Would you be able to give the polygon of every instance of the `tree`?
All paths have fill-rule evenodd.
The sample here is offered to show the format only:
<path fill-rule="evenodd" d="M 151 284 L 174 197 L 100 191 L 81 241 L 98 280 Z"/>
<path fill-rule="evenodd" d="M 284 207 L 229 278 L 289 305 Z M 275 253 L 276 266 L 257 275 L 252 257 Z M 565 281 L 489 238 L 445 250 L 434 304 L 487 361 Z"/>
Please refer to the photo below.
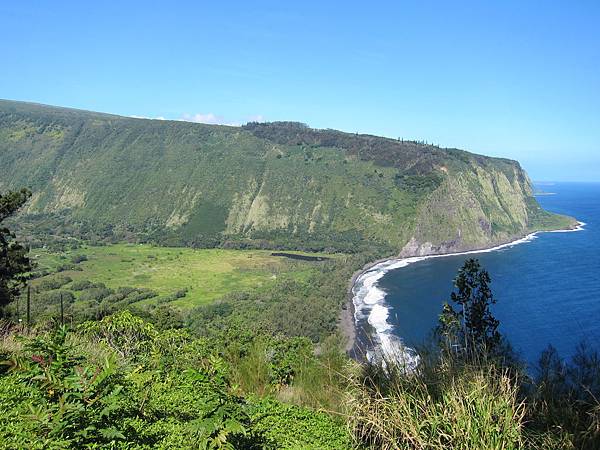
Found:
<path fill-rule="evenodd" d="M 3 308 L 19 295 L 22 287 L 24 287 L 28 274 L 32 269 L 31 263 L 27 255 L 28 249 L 17 241 L 14 233 L 2 225 L 5 220 L 15 214 L 31 196 L 31 192 L 25 188 L 19 191 L 11 191 L 3 195 L 0 193 L 0 316 L 1 318 Z"/>
<path fill-rule="evenodd" d="M 498 331 L 499 321 L 495 319 L 490 310 L 490 306 L 496 302 L 489 286 L 491 279 L 487 271 L 482 269 L 478 259 L 467 259 L 453 282 L 457 291 L 451 293 L 451 300 L 460 306 L 460 310 L 456 312 L 449 303 L 445 304 L 439 322 L 438 333 L 447 345 L 454 347 L 461 346 L 468 357 L 476 354 L 485 352 L 490 353 L 497 349 L 502 340 Z"/>
<path fill-rule="evenodd" d="M 440 340 L 440 345 L 446 352 L 453 352 L 457 350 L 460 345 L 457 341 L 458 341 L 461 328 L 461 321 L 457 312 L 446 302 L 443 306 L 442 312 L 439 317 L 439 325 L 437 329 L 437 334 Z"/>

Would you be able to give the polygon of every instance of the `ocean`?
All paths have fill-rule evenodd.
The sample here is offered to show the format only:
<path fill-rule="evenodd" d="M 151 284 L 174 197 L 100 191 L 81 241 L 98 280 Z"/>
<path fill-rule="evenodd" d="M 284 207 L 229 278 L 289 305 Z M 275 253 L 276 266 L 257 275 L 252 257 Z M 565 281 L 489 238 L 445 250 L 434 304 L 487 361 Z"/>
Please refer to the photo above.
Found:
<path fill-rule="evenodd" d="M 547 183 L 537 187 L 549 194 L 537 196 L 540 204 L 547 210 L 572 216 L 585 224 L 580 231 L 540 233 L 499 249 L 468 255 L 457 255 L 429 258 L 419 258 L 383 263 L 359 277 L 354 289 L 357 325 L 360 330 L 368 323 L 375 328 L 375 342 L 384 348 L 396 345 L 400 340 L 406 347 L 415 348 L 424 343 L 435 326 L 443 303 L 450 300 L 454 276 L 467 257 L 477 258 L 492 278 L 491 288 L 497 301 L 491 310 L 500 323 L 500 331 L 531 368 L 536 364 L 543 349 L 552 344 L 563 358 L 570 357 L 579 343 L 584 341 L 589 345 L 600 349 L 600 183 Z"/>

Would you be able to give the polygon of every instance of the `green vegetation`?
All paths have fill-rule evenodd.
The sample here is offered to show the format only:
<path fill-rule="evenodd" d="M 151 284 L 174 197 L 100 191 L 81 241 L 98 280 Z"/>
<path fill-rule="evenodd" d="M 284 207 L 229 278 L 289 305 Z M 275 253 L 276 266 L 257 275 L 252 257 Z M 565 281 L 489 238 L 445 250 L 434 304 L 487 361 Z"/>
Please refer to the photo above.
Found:
<path fill-rule="evenodd" d="M 160 296 L 172 295 L 184 289 L 185 295 L 175 301 L 174 306 L 189 307 L 212 302 L 228 293 L 253 289 L 271 283 L 278 277 L 286 274 L 299 279 L 305 278 L 314 268 L 315 264 L 273 256 L 270 251 L 251 250 L 247 251 L 219 249 L 167 248 L 142 244 L 117 244 L 105 246 L 84 246 L 76 249 L 59 252 L 37 249 L 32 252 L 32 257 L 41 273 L 51 273 L 32 282 L 33 287 L 42 290 L 49 290 L 46 285 L 54 280 L 59 280 L 67 276 L 76 283 L 86 280 L 96 284 L 101 283 L 112 289 L 123 287 L 145 288 L 153 290 Z M 60 270 L 60 274 L 55 274 L 66 263 L 80 258 L 85 254 L 85 259 L 78 262 L 75 270 Z"/>
<path fill-rule="evenodd" d="M 530 215 L 532 223 L 535 224 L 535 228 L 544 231 L 550 231 L 558 229 L 564 229 L 573 226 L 573 221 L 571 218 L 550 213 L 541 208 L 537 202 L 532 199 L 528 199 Z"/>
<path fill-rule="evenodd" d="M 441 339 L 441 347 L 448 352 L 455 352 L 456 348 L 460 348 L 467 358 L 476 357 L 483 353 L 494 354 L 500 345 L 501 337 L 498 331 L 499 321 L 492 316 L 490 306 L 496 302 L 489 286 L 491 280 L 489 273 L 482 269 L 477 259 L 467 259 L 453 283 L 458 291 L 450 293 L 452 302 L 460 306 L 459 312 L 455 311 L 449 303 L 445 303 L 439 319 L 440 324 L 437 332 Z"/>
<path fill-rule="evenodd" d="M 390 449 L 568 449 L 596 449 L 600 443 L 597 381 L 590 382 L 592 377 L 598 377 L 600 366 L 597 354 L 588 350 L 577 357 L 569 365 L 563 362 L 550 373 L 532 380 L 494 361 L 482 359 L 465 364 L 459 364 L 447 355 L 440 359 L 422 361 L 416 373 L 407 374 L 403 367 L 390 360 L 385 371 L 375 366 L 367 366 L 351 379 L 348 392 L 348 409 L 353 412 L 349 418 L 355 438 L 367 448 Z M 587 374 L 588 380 L 582 380 L 582 374 Z"/>
<path fill-rule="evenodd" d="M 274 256 L 265 251 L 204 250 L 157 248 L 146 245 L 122 245 L 95 247 L 79 246 L 63 253 L 42 252 L 35 257 L 41 276 L 34 281 L 35 291 L 45 293 L 36 303 L 40 309 L 61 305 L 61 314 L 34 314 L 35 327 L 15 325 L 19 313 L 16 302 L 3 310 L 13 317 L 3 324 L 0 345 L 0 437 L 3 448 L 262 448 L 321 448 L 342 449 L 352 447 L 352 438 L 342 420 L 317 409 L 339 410 L 346 359 L 340 353 L 336 333 L 337 315 L 344 299 L 347 270 L 336 258 L 296 259 Z M 196 302 L 183 321 L 180 307 L 162 304 L 156 308 L 142 300 L 158 295 L 147 288 L 111 288 L 99 281 L 85 278 L 94 274 L 113 286 L 133 276 L 120 265 L 133 263 L 142 270 L 169 271 L 175 276 L 174 266 L 198 272 L 200 280 L 193 286 L 200 290 L 227 281 L 227 297 Z M 93 305 L 94 320 L 86 320 L 80 305 Z M 82 270 L 60 270 L 65 260 Z M 150 319 L 153 324 L 131 314 L 132 309 Z M 57 323 L 66 321 L 62 310 L 66 302 L 68 327 Z M 231 277 L 237 270 L 247 277 Z M 217 297 L 220 289 L 210 291 Z"/>
<path fill-rule="evenodd" d="M 28 186 L 35 193 L 18 225 L 33 247 L 55 241 L 70 246 L 70 237 L 77 236 L 92 242 L 152 242 L 168 246 L 289 249 L 348 253 L 374 250 L 385 256 L 405 249 L 409 253 L 463 250 L 505 241 L 537 229 L 570 225 L 572 220 L 540 211 L 526 174 L 516 162 L 418 143 L 328 130 L 313 130 L 301 124 L 285 122 L 229 127 L 178 122 L 145 120 L 18 102 L 0 101 L 0 191 Z"/>
<path fill-rule="evenodd" d="M 352 439 L 342 421 L 308 408 L 340 407 L 341 377 L 346 361 L 339 352 L 334 335 L 338 311 L 347 274 L 335 258 L 295 259 L 273 256 L 263 251 L 167 249 L 146 246 L 119 245 L 103 247 L 78 246 L 77 253 L 64 252 L 59 255 L 48 252 L 35 256 L 42 274 L 33 284 L 46 295 L 37 301 L 41 309 L 61 303 L 60 323 L 64 322 L 63 306 L 66 301 L 72 329 L 57 324 L 58 316 L 34 315 L 35 327 L 15 325 L 16 320 L 6 322 L 0 343 L 0 440 L 4 448 L 257 448 L 321 448 L 342 449 L 352 447 Z M 195 287 L 201 289 L 227 279 L 227 289 L 255 289 L 231 294 L 223 300 L 202 304 L 188 316 L 190 326 L 184 328 L 176 308 L 152 308 L 149 304 L 138 305 L 137 311 L 153 320 L 153 325 L 128 311 L 146 298 L 157 296 L 146 288 L 108 288 L 104 283 L 83 278 L 93 273 L 111 284 L 130 279 L 119 264 L 131 262 L 145 270 L 146 260 L 152 260 L 152 271 L 168 271 L 176 265 L 202 274 Z M 77 314 L 77 306 L 92 303 L 97 320 L 85 321 L 85 314 Z M 263 287 L 257 280 L 275 271 L 275 279 Z M 19 272 L 4 277 L 7 285 L 23 277 Z M 81 270 L 61 270 L 63 260 L 69 261 Z M 309 317 L 299 317 L 299 305 L 313 311 Z M 231 278 L 234 271 L 248 272 L 247 278 Z M 2 310 L 18 318 L 19 311 L 9 307 Z M 112 314 L 108 305 L 123 311 Z M 282 397 L 297 404 L 282 404 Z M 319 344 L 318 356 L 313 341 Z"/>
<path fill-rule="evenodd" d="M 29 332 L 27 337 L 16 338 L 13 333 L 4 338 L 0 351 L 6 359 L 5 370 L 0 376 L 0 438 L 3 448 L 158 448 L 255 449 L 303 448 L 346 449 L 351 445 L 351 438 L 343 424 L 323 413 L 315 413 L 299 406 L 284 405 L 275 399 L 254 399 L 241 397 L 231 383 L 232 368 L 205 340 L 192 338 L 186 331 L 158 331 L 151 325 L 125 312 L 94 322 L 85 322 L 75 331 L 69 332 L 63 327 L 48 332 L 40 331 Z"/>
<path fill-rule="evenodd" d="M 24 189 L 18 192 L 10 192 L 5 195 L 0 195 L 0 309 L 9 304 L 15 297 L 19 295 L 20 289 L 24 284 L 27 274 L 31 269 L 31 265 L 27 255 L 27 249 L 15 239 L 15 235 L 7 228 L 3 226 L 3 221 L 17 212 L 17 211 L 27 200 L 32 193 Z"/>
<path fill-rule="evenodd" d="M 523 433 L 525 406 L 519 399 L 516 385 L 508 374 L 492 366 L 476 365 L 457 368 L 446 362 L 439 362 L 431 366 L 421 365 L 420 372 L 410 375 L 390 360 L 387 373 L 372 367 L 351 381 L 349 407 L 356 412 L 351 418 L 354 434 L 370 448 L 386 449 L 487 449 L 491 450 L 524 448 Z"/>
<path fill-rule="evenodd" d="M 410 372 L 392 355 L 384 365 L 353 362 L 341 353 L 334 314 L 338 312 L 349 270 L 337 259 L 320 263 L 307 279 L 275 281 L 265 289 L 229 295 L 189 311 L 189 321 L 174 323 L 147 306 L 137 311 L 149 317 L 150 323 L 126 310 L 68 327 L 44 320 L 29 328 L 5 321 L 0 343 L 0 440 L 4 448 L 123 448 L 348 449 L 352 448 L 411 449 L 470 449 L 597 448 L 599 442 L 600 355 L 582 346 L 571 362 L 565 363 L 551 347 L 542 356 L 536 378 L 526 375 L 508 348 L 494 332 L 496 323 L 488 308 L 492 297 L 486 288 L 490 276 L 474 261 L 468 261 L 457 277 L 455 298 L 465 307 L 466 315 L 452 314 L 453 322 L 442 316 L 439 339 L 422 350 L 418 367 Z M 92 281 L 73 282 L 60 273 L 59 290 L 68 285 L 75 291 L 89 289 Z M 462 345 L 464 335 L 472 337 L 474 344 L 490 339 L 495 345 Z M 295 298 L 315 315 L 307 316 L 293 306 Z M 351 266 L 363 262 L 353 258 L 344 262 Z M 88 261 L 94 257 L 87 247 Z"/>
<path fill-rule="evenodd" d="M 287 252 L 291 256 L 298 256 L 306 259 L 272 255 L 271 251 L 249 250 L 167 248 L 141 244 L 116 244 L 103 246 L 78 245 L 76 249 L 58 252 L 53 250 L 35 249 L 31 257 L 36 266 L 31 283 L 30 312 L 31 319 L 38 322 L 62 316 L 69 324 L 99 318 L 127 308 L 153 322 L 169 323 L 173 326 L 189 326 L 201 335 L 229 333 L 247 333 L 251 330 L 260 330 L 292 336 L 305 336 L 316 343 L 335 331 L 340 309 L 345 300 L 345 287 L 352 270 L 343 264 L 348 263 L 352 266 L 366 262 L 365 258 L 295 252 Z M 14 320 L 25 320 L 27 295 L 23 295 L 6 310 Z"/>

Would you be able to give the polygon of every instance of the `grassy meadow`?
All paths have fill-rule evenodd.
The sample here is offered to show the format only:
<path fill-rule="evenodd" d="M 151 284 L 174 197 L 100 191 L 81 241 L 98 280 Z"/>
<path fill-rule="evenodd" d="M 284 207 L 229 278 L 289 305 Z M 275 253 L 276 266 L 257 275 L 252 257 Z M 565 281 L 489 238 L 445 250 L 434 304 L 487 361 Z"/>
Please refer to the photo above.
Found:
<path fill-rule="evenodd" d="M 62 252 L 55 252 L 43 249 L 35 249 L 31 254 L 37 264 L 37 270 L 51 272 L 33 281 L 31 286 L 36 289 L 52 278 L 69 277 L 75 282 L 85 280 L 103 284 L 112 289 L 126 286 L 130 287 L 151 289 L 160 295 L 168 295 L 186 289 L 185 296 L 174 301 L 170 305 L 186 308 L 208 303 L 228 293 L 258 289 L 269 284 L 283 274 L 300 281 L 306 278 L 318 263 L 271 255 L 272 251 L 252 250 L 203 249 L 159 247 L 147 244 L 117 244 L 104 246 L 87 246 Z M 73 259 L 83 255 L 87 259 L 73 265 Z M 152 302 L 157 298 L 151 298 L 141 302 Z M 338 257 L 329 255 L 320 254 L 317 256 Z M 298 254 L 309 255 L 301 252 L 289 252 Z"/>

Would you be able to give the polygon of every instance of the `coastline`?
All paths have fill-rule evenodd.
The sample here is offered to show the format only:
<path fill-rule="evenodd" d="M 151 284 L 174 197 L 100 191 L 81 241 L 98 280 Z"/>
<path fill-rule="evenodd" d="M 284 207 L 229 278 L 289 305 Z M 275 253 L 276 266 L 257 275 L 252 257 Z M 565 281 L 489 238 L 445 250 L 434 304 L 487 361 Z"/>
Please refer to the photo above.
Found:
<path fill-rule="evenodd" d="M 355 271 L 348 284 L 346 306 L 341 313 L 341 327 L 345 342 L 344 351 L 355 360 L 364 359 L 368 352 L 360 343 L 359 335 L 371 342 L 379 337 L 379 347 L 386 347 L 381 341 L 382 331 L 376 328 L 373 334 L 367 332 L 364 327 L 359 327 L 358 322 L 366 317 L 358 317 L 356 300 L 357 296 L 357 282 L 371 272 L 376 273 L 375 266 L 382 266 L 377 280 L 390 270 L 406 266 L 414 262 L 435 258 L 439 258 L 451 256 L 475 254 L 495 251 L 532 241 L 539 233 L 561 233 L 583 231 L 586 224 L 577 220 L 575 225 L 564 229 L 535 231 L 510 240 L 485 247 L 480 247 L 453 252 L 421 254 L 402 254 L 379 259 L 369 263 L 359 270 Z M 387 311 L 383 321 L 387 322 Z M 389 330 L 387 324 L 383 331 Z M 384 295 L 381 303 L 385 302 Z"/>
<path fill-rule="evenodd" d="M 353 301 L 354 295 L 353 289 L 357 279 L 363 274 L 378 264 L 382 263 L 395 258 L 396 257 L 386 257 L 368 263 L 363 267 L 354 272 L 348 284 L 346 298 L 345 306 L 342 310 L 340 317 L 340 327 L 345 341 L 344 348 L 345 353 L 355 359 L 357 355 L 356 350 L 357 346 L 358 332 L 356 321 L 356 313 L 355 306 Z"/>

